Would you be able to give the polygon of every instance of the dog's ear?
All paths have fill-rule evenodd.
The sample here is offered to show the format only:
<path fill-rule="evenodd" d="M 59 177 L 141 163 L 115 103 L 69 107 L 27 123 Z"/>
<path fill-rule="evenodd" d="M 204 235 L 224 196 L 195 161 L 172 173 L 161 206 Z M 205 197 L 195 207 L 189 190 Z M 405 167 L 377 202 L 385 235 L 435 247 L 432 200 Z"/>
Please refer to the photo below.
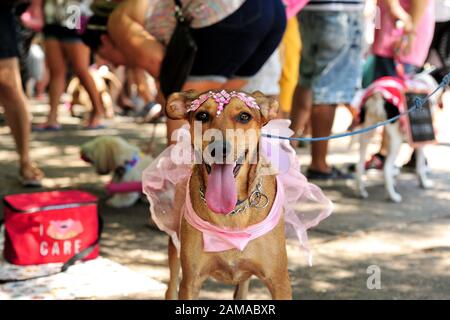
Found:
<path fill-rule="evenodd" d="M 268 97 L 261 92 L 259 91 L 255 91 L 252 95 L 255 99 L 260 108 L 260 110 L 264 123 L 266 123 L 271 120 L 276 118 L 278 113 L 279 105 L 278 101 L 272 97 Z"/>
<path fill-rule="evenodd" d="M 168 99 L 166 105 L 166 109 L 165 107 L 167 117 L 173 120 L 177 120 L 186 119 L 187 115 L 187 110 L 191 101 L 197 98 L 198 94 L 195 90 L 184 92 L 179 92 L 171 94 Z"/>
<path fill-rule="evenodd" d="M 107 174 L 116 169 L 116 165 L 117 158 L 116 151 L 116 139 L 112 137 L 107 136 L 103 136 L 93 140 L 88 155 L 92 162 L 92 164 L 95 168 L 98 174 Z"/>

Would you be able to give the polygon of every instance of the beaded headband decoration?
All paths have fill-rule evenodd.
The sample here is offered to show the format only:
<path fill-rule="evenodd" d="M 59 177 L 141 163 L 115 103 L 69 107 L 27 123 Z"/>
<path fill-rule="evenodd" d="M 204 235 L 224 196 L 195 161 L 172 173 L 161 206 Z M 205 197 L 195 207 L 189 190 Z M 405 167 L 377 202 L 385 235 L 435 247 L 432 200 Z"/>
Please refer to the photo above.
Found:
<path fill-rule="evenodd" d="M 233 91 L 229 93 L 224 90 L 218 92 L 214 92 L 210 91 L 207 93 L 202 95 L 195 100 L 191 102 L 191 104 L 187 111 L 190 112 L 195 111 L 206 101 L 210 98 L 213 98 L 216 103 L 218 104 L 217 109 L 217 116 L 219 116 L 223 110 L 225 106 L 230 102 L 232 98 L 236 98 L 244 102 L 249 108 L 260 109 L 259 105 L 256 102 L 255 98 L 244 93 L 240 92 Z"/>

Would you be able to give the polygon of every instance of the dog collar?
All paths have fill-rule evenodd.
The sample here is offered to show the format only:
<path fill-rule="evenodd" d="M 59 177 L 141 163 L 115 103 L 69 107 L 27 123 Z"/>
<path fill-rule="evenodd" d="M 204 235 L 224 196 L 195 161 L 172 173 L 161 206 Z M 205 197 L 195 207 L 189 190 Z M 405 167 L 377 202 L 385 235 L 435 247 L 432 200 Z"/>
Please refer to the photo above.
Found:
<path fill-rule="evenodd" d="M 260 109 L 259 105 L 256 102 L 255 98 L 244 93 L 240 92 L 233 91 L 229 93 L 223 89 L 222 91 L 218 92 L 209 91 L 208 93 L 200 95 L 197 99 L 191 102 L 190 106 L 187 111 L 190 112 L 195 111 L 205 102 L 210 98 L 213 98 L 216 103 L 218 104 L 217 108 L 217 112 L 216 116 L 220 115 L 226 105 L 230 102 L 232 98 L 236 98 L 244 102 L 249 108 Z"/>
<path fill-rule="evenodd" d="M 134 154 L 131 160 L 129 160 L 125 161 L 124 167 L 126 171 L 128 171 L 132 169 L 138 162 L 140 158 L 138 154 Z"/>
<path fill-rule="evenodd" d="M 135 167 L 138 162 L 140 158 L 139 154 L 135 153 L 137 154 L 134 154 L 131 160 L 126 160 L 124 164 L 125 165 L 120 166 L 115 169 L 115 173 L 116 175 L 121 177 L 127 173 L 133 168 Z"/>
<path fill-rule="evenodd" d="M 279 177 L 277 177 L 277 184 L 276 195 L 270 211 L 266 218 L 260 222 L 243 229 L 238 229 L 222 228 L 212 224 L 200 218 L 195 212 L 193 208 L 190 196 L 190 192 L 186 192 L 186 198 L 184 208 L 184 216 L 187 222 L 193 227 L 202 233 L 205 252 L 220 252 L 232 249 L 236 249 L 243 251 L 250 241 L 260 237 L 266 234 L 275 228 L 279 222 L 281 217 L 285 200 L 285 192 Z M 189 191 L 189 179 L 186 186 Z"/>

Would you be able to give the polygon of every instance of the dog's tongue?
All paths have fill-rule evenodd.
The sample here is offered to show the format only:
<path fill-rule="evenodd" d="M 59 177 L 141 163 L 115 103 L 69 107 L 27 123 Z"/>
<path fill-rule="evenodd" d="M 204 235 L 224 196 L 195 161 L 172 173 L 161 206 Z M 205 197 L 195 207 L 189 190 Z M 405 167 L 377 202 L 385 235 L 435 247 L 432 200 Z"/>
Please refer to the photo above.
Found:
<path fill-rule="evenodd" d="M 216 213 L 221 214 L 226 214 L 233 210 L 237 201 L 237 196 L 236 185 L 233 172 L 234 165 L 228 164 L 213 164 L 209 175 L 208 180 L 205 198 L 206 198 L 206 202 L 209 208 Z"/>

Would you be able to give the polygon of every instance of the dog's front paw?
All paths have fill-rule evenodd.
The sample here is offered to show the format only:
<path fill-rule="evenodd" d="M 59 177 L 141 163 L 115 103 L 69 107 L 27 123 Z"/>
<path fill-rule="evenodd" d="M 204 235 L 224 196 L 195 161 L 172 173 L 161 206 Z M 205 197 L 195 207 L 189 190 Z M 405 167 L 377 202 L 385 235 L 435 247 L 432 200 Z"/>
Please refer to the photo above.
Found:
<path fill-rule="evenodd" d="M 430 189 L 434 187 L 434 182 L 432 180 L 428 179 L 420 179 L 420 184 L 421 188 L 426 189 Z"/>
<path fill-rule="evenodd" d="M 398 203 L 402 202 L 402 196 L 398 193 L 393 193 L 389 194 L 389 196 L 390 200 L 396 203 Z"/>

